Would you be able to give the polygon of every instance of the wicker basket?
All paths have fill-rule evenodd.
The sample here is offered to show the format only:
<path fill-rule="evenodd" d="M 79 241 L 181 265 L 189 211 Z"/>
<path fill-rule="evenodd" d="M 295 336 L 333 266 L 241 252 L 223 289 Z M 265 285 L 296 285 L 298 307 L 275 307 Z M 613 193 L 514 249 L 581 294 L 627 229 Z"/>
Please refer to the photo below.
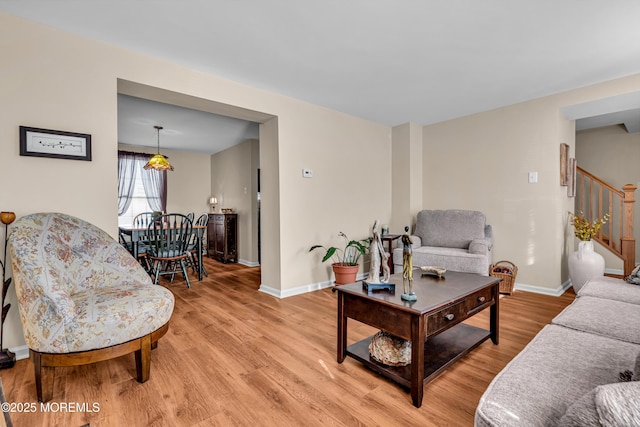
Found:
<path fill-rule="evenodd" d="M 500 293 L 505 293 L 509 295 L 513 293 L 518 267 L 510 261 L 503 260 L 491 265 L 489 275 L 495 277 L 503 279 L 500 283 Z"/>

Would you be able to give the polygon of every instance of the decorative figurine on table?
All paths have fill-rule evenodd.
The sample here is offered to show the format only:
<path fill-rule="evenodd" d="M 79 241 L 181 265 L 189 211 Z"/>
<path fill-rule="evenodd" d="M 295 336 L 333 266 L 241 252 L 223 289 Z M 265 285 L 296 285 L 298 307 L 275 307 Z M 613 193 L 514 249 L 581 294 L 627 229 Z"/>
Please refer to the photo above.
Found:
<path fill-rule="evenodd" d="M 403 288 L 404 292 L 401 296 L 402 300 L 413 301 L 417 300 L 417 297 L 413 291 L 413 281 L 412 250 L 412 241 L 408 233 L 409 227 L 405 225 L 405 233 L 402 237 L 403 249 Z"/>
<path fill-rule="evenodd" d="M 369 252 L 371 258 L 370 261 L 370 269 L 367 283 L 371 284 L 386 283 L 389 281 L 390 271 L 388 260 L 388 255 L 384 249 L 383 244 L 378 229 L 379 221 L 375 220 L 372 230 L 373 236 L 370 243 Z M 382 267 L 382 279 L 380 276 L 380 271 Z"/>
<path fill-rule="evenodd" d="M 5 320 L 11 306 L 11 303 L 5 305 L 5 300 L 12 278 L 6 278 L 6 258 L 8 238 L 8 225 L 12 223 L 16 217 L 14 212 L 0 212 L 0 220 L 5 226 L 4 252 L 3 259 L 0 263 L 2 270 L 2 291 L 0 304 L 2 308 L 1 314 L 0 333 L 0 369 L 4 369 L 14 367 L 16 360 L 15 354 L 8 349 L 4 349 L 3 344 L 3 328 Z"/>

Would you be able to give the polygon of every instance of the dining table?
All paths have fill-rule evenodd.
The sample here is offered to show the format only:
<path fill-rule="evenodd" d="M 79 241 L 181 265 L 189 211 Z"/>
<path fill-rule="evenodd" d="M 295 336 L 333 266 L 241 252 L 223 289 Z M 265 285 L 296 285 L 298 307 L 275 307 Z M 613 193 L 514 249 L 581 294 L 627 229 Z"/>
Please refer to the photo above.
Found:
<path fill-rule="evenodd" d="M 145 239 L 149 231 L 147 227 L 135 227 L 131 225 L 121 225 L 119 228 L 120 233 L 130 236 L 131 240 L 132 254 L 136 260 L 138 259 L 139 251 L 139 243 Z M 192 229 L 196 236 L 197 243 L 198 273 L 198 280 L 202 282 L 203 268 L 203 245 L 202 243 L 206 227 L 201 225 L 193 225 Z"/>

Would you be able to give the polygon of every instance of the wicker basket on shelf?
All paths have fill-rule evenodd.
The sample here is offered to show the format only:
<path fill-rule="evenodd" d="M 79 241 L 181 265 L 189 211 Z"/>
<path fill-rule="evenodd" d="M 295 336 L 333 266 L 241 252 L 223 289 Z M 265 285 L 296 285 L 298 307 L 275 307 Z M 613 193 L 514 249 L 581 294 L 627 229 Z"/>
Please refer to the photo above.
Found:
<path fill-rule="evenodd" d="M 500 293 L 505 293 L 509 295 L 513 293 L 518 267 L 510 261 L 502 260 L 504 261 L 499 261 L 491 265 L 489 275 L 495 277 L 503 279 L 500 283 Z"/>

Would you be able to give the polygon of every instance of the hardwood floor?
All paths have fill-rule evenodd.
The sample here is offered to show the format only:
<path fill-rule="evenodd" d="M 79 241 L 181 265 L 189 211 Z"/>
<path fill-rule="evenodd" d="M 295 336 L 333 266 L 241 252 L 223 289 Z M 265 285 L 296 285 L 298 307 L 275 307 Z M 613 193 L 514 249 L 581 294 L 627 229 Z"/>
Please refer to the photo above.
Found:
<path fill-rule="evenodd" d="M 0 372 L 8 402 L 32 404 L 36 412 L 11 414 L 14 426 L 119 426 L 227 426 L 368 426 L 372 425 L 471 426 L 479 398 L 495 375 L 523 348 L 540 329 L 574 299 L 571 289 L 559 298 L 520 291 L 501 299 L 499 346 L 487 341 L 425 387 L 423 406 L 418 409 L 413 406 L 408 391 L 368 370 L 350 357 L 342 364 L 336 363 L 336 295 L 328 289 L 279 300 L 258 291 L 261 270 L 236 264 L 224 265 L 208 259 L 204 262 L 210 276 L 199 283 L 193 274 L 191 290 L 182 280 L 160 282 L 175 293 L 176 304 L 169 331 L 153 351 L 150 380 L 144 384 L 136 383 L 134 356 L 130 355 L 106 362 L 72 368 L 56 368 L 53 403 L 46 412 L 36 404 L 33 364 L 28 360 L 18 361 L 14 367 Z M 349 320 L 349 343 L 375 334 L 374 328 Z M 488 327 L 488 309 L 469 320 L 472 324 Z M 60 410 L 61 404 L 76 404 L 75 410 Z"/>

